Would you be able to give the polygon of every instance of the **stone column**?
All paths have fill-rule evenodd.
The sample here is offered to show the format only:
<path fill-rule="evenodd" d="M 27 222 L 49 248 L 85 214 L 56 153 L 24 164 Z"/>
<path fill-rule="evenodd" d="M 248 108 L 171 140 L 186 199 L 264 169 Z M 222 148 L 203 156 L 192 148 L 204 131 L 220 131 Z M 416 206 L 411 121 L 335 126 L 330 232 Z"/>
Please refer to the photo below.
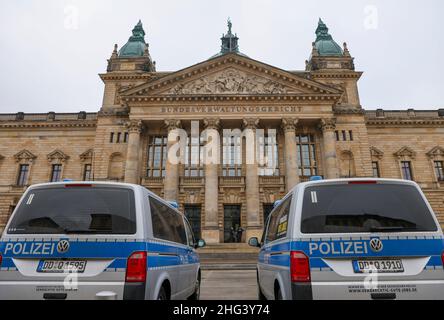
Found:
<path fill-rule="evenodd" d="M 247 132 L 246 138 L 246 143 L 245 147 L 247 156 L 246 157 L 246 202 L 247 220 L 246 241 L 252 237 L 256 237 L 260 238 L 262 234 L 262 224 L 260 220 L 259 207 L 260 202 L 259 195 L 259 176 L 257 156 L 257 151 L 255 131 L 260 120 L 253 118 L 248 118 L 243 120 L 244 124 L 244 132 Z M 249 156 L 252 157 L 252 163 L 248 163 L 248 155 L 249 150 L 254 154 Z M 249 141 L 248 134 L 248 129 L 251 130 L 253 141 Z"/>
<path fill-rule="evenodd" d="M 292 118 L 283 118 L 282 121 L 282 129 L 284 130 L 285 144 L 285 150 L 284 154 L 285 160 L 285 168 L 286 184 L 287 192 L 289 191 L 300 182 L 299 177 L 298 156 L 297 152 L 296 131 L 296 126 L 298 122 L 298 119 Z"/>
<path fill-rule="evenodd" d="M 165 200 L 170 201 L 178 201 L 179 191 L 179 164 L 175 164 L 170 162 L 168 158 L 167 158 L 165 170 L 166 170 L 164 182 L 164 196 Z M 168 134 L 173 130 L 181 127 L 181 120 L 165 120 L 165 124 L 167 128 Z M 168 151 L 172 145 L 174 145 L 175 141 L 170 141 L 168 138 L 167 149 Z"/>
<path fill-rule="evenodd" d="M 339 173 L 337 165 L 336 146 L 335 128 L 336 119 L 332 118 L 326 119 L 321 119 L 320 127 L 323 133 L 324 158 L 325 168 L 325 178 L 330 179 L 334 179 L 339 178 Z"/>
<path fill-rule="evenodd" d="M 128 141 L 126 162 L 125 169 L 125 182 L 127 183 L 140 184 L 139 162 L 140 140 L 140 136 L 142 131 L 143 125 L 141 120 L 130 120 L 126 125 L 128 129 Z"/>
<path fill-rule="evenodd" d="M 218 180 L 218 165 L 220 162 L 220 148 L 216 151 L 218 160 L 217 162 L 207 161 L 205 165 L 205 217 L 204 226 L 202 232 L 202 236 L 205 241 L 210 244 L 219 243 L 220 241 L 220 237 L 218 213 L 219 209 L 218 204 L 219 189 Z M 210 135 L 212 130 L 219 131 L 219 119 L 205 119 L 204 122 L 205 128 Z M 210 142 L 207 137 L 207 143 L 212 143 L 214 146 L 214 141 Z"/>

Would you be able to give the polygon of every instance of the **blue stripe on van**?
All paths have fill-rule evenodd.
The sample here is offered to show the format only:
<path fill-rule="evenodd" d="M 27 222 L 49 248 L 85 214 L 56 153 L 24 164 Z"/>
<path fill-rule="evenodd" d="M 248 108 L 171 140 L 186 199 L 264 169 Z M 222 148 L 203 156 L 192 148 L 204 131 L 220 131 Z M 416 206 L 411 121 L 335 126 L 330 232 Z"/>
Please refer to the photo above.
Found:
<path fill-rule="evenodd" d="M 330 258 L 377 257 L 395 257 L 399 256 L 406 257 L 413 257 L 430 256 L 431 258 L 426 267 L 442 267 L 441 255 L 444 250 L 444 241 L 442 238 L 426 239 L 395 239 L 380 239 L 383 243 L 383 249 L 379 252 L 374 252 L 370 249 L 369 240 L 347 239 L 330 239 L 323 241 L 318 239 L 314 240 L 294 241 L 281 243 L 262 249 L 259 255 L 259 262 L 280 266 L 289 266 L 290 262 L 290 258 L 289 254 L 283 255 L 274 255 L 272 253 L 294 251 L 303 251 L 306 255 L 310 257 L 310 264 L 312 268 L 329 268 L 327 264 L 321 259 Z M 267 262 L 265 255 L 269 258 Z"/>
<path fill-rule="evenodd" d="M 119 241 L 114 242 L 110 241 L 79 241 L 76 239 L 68 239 L 70 244 L 68 252 L 62 253 L 57 253 L 57 244 L 61 239 L 54 241 L 6 241 L 0 242 L 0 253 L 3 257 L 2 268 L 15 268 L 12 258 L 51 259 L 69 258 L 80 259 L 84 258 L 89 259 L 115 259 L 106 269 L 117 269 L 126 268 L 126 260 L 134 251 L 146 251 L 149 253 L 147 263 L 149 268 L 163 267 L 184 264 L 198 263 L 199 259 L 196 253 L 190 253 L 190 248 L 179 246 L 158 241 L 145 242 L 141 241 L 131 241 L 127 242 Z M 185 257 L 180 260 L 180 256 Z"/>

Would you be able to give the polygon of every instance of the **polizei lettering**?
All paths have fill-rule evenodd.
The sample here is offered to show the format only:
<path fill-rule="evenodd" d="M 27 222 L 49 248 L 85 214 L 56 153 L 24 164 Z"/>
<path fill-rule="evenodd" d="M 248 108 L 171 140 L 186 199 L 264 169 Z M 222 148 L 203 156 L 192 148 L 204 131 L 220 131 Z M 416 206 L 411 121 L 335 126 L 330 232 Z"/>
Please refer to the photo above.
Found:
<path fill-rule="evenodd" d="M 352 255 L 367 254 L 368 252 L 367 241 L 332 241 L 330 242 L 311 242 L 309 245 L 309 249 L 310 255 Z"/>
<path fill-rule="evenodd" d="M 52 255 L 54 252 L 56 244 L 48 242 L 20 242 L 12 243 L 14 242 L 9 242 L 5 244 L 4 255 L 12 254 L 13 255 Z"/>

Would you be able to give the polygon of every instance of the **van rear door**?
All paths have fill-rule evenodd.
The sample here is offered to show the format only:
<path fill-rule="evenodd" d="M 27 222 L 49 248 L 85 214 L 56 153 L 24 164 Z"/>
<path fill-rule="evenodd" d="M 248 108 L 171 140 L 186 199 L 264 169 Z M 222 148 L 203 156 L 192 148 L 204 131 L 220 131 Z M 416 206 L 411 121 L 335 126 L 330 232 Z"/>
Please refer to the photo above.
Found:
<path fill-rule="evenodd" d="M 146 251 L 146 245 L 142 240 L 137 241 L 135 190 L 115 185 L 69 184 L 54 184 L 30 189 L 25 195 L 7 227 L 6 233 L 2 240 L 0 252 L 3 256 L 2 270 L 0 274 L 0 298 L 25 298 L 38 299 L 45 298 L 94 299 L 97 293 L 104 291 L 114 292 L 117 298 L 123 298 L 127 260 L 133 252 Z"/>
<path fill-rule="evenodd" d="M 443 297 L 444 291 L 444 276 L 441 255 L 444 249 L 442 233 L 419 187 L 411 183 L 377 181 L 356 181 L 330 182 L 307 185 L 304 193 L 300 224 L 300 231 L 304 240 L 299 246 L 309 258 L 311 271 L 311 282 L 313 299 L 435 299 L 438 293 Z"/>

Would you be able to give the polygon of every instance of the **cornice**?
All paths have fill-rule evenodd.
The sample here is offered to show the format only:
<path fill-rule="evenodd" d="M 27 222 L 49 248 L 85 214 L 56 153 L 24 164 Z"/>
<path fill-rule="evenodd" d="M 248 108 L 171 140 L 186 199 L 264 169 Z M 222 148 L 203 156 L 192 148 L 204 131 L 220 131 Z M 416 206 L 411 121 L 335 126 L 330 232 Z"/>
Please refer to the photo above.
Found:
<path fill-rule="evenodd" d="M 97 125 L 96 121 L 68 122 L 62 122 L 58 123 L 50 122 L 46 122 L 41 122 L 32 123 L 20 122 L 16 122 L 0 123 L 0 129 L 8 129 L 29 128 L 95 128 Z"/>
<path fill-rule="evenodd" d="M 366 124 L 370 126 L 385 126 L 389 125 L 394 126 L 398 125 L 401 126 L 441 126 L 441 128 L 444 124 L 444 119 L 424 119 L 412 120 L 392 119 L 366 119 Z"/>
<path fill-rule="evenodd" d="M 107 73 L 99 74 L 99 77 L 103 80 L 155 80 L 159 79 L 169 74 L 170 74 L 170 72 L 148 73 L 119 73 L 109 72 L 111 73 Z"/>
<path fill-rule="evenodd" d="M 321 71 L 319 72 L 311 72 L 309 75 L 310 79 L 314 79 L 315 80 L 319 78 L 339 79 L 350 78 L 358 79 L 362 76 L 363 72 L 335 72 Z"/>
<path fill-rule="evenodd" d="M 323 95 L 309 94 L 280 94 L 278 95 L 206 95 L 172 95 L 166 96 L 162 95 L 156 96 L 131 96 L 125 97 L 124 95 L 121 99 L 127 103 L 148 102 L 166 103 L 173 102 L 195 102 L 202 101 L 200 102 L 227 101 L 279 101 L 303 101 L 305 102 L 310 101 L 314 102 L 319 101 L 327 101 L 336 102 L 341 96 L 341 94 L 327 94 Z"/>

